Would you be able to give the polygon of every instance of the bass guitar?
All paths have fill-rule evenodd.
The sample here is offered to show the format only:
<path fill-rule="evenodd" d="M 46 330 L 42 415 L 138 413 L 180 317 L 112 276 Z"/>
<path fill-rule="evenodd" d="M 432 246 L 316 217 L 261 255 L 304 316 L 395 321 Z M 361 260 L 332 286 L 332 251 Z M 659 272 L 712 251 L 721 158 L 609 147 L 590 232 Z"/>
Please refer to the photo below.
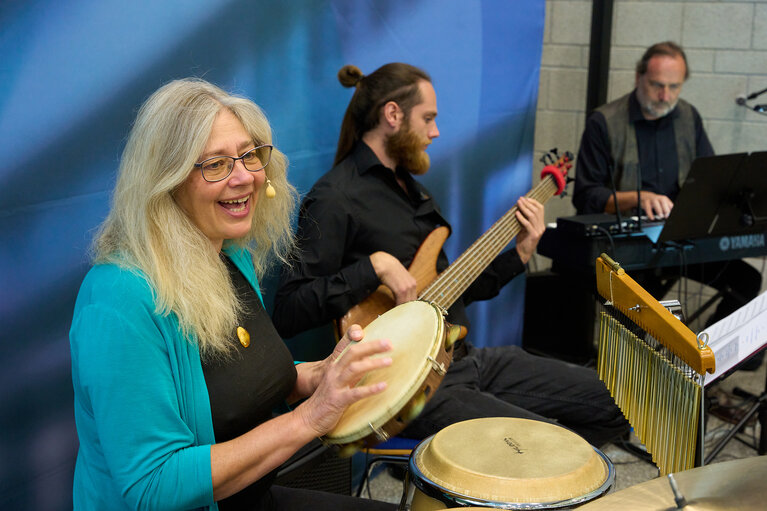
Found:
<path fill-rule="evenodd" d="M 418 299 L 432 303 L 445 310 L 464 292 L 505 247 L 523 229 L 516 217 L 517 206 L 515 205 L 505 213 L 466 250 L 440 274 L 436 270 L 437 258 L 449 234 L 449 228 L 443 225 L 431 232 L 418 249 L 408 270 L 415 279 Z M 545 162 L 551 162 L 542 169 L 540 182 L 525 195 L 543 204 L 551 198 L 564 192 L 567 172 L 572 166 L 573 156 L 569 151 L 559 158 L 554 148 L 541 159 Z M 358 324 L 364 328 L 380 315 L 394 307 L 396 303 L 392 291 L 382 284 L 374 292 L 336 321 L 336 330 L 340 337 L 353 324 Z M 461 338 L 465 335 L 466 329 L 462 327 Z"/>

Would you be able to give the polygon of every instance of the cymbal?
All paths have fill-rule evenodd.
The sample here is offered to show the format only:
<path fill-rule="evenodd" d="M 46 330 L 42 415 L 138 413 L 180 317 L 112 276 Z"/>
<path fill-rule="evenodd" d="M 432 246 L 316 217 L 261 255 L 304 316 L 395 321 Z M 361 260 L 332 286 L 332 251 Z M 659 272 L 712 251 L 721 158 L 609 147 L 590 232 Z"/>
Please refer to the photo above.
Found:
<path fill-rule="evenodd" d="M 767 455 L 717 463 L 672 474 L 679 490 L 686 501 L 686 505 L 680 508 L 685 511 L 762 510 L 767 506 Z M 668 478 L 663 476 L 607 495 L 579 507 L 579 511 L 592 511 L 626 509 L 641 511 L 672 511 L 678 509 Z"/>

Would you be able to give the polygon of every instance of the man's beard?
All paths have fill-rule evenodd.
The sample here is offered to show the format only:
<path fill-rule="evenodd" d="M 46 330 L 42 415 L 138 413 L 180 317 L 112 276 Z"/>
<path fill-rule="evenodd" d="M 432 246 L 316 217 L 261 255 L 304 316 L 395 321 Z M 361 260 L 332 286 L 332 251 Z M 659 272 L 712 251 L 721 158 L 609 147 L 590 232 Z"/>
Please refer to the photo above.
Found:
<path fill-rule="evenodd" d="M 410 129 L 409 123 L 405 123 L 397 132 L 389 136 L 385 141 L 385 149 L 388 155 L 394 160 L 397 165 L 406 169 L 411 173 L 415 175 L 420 175 L 424 174 L 429 170 L 430 164 L 430 158 L 423 148 L 426 144 L 415 132 Z"/>
<path fill-rule="evenodd" d="M 637 98 L 643 111 L 644 112 L 655 118 L 660 118 L 669 114 L 675 107 L 677 105 L 678 99 L 676 99 L 672 102 L 661 101 L 659 102 L 654 102 L 650 100 L 640 91 L 638 91 Z"/>

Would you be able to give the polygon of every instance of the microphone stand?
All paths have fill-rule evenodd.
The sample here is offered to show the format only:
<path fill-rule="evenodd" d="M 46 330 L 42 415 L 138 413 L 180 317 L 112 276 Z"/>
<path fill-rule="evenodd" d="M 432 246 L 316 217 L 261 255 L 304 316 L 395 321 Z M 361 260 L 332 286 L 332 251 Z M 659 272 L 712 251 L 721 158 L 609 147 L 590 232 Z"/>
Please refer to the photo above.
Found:
<path fill-rule="evenodd" d="M 749 100 L 754 99 L 764 93 L 767 92 L 767 88 L 764 89 L 748 95 L 745 100 Z"/>
<path fill-rule="evenodd" d="M 736 99 L 736 104 L 747 108 L 752 110 L 758 113 L 763 114 L 767 113 L 767 104 L 760 104 L 752 106 L 747 103 L 749 101 L 754 99 L 763 94 L 767 92 L 767 88 L 758 91 L 747 95 L 739 95 Z"/>
<path fill-rule="evenodd" d="M 641 233 L 641 218 L 642 214 L 641 199 L 641 187 L 642 181 L 641 168 L 641 164 L 637 163 L 637 224 L 637 230 Z"/>
<path fill-rule="evenodd" d="M 607 167 L 610 178 L 614 201 L 615 212 L 618 225 L 618 231 L 621 235 L 623 232 L 623 225 L 618 202 L 617 195 L 617 190 L 616 185 L 614 180 L 613 169 L 612 163 L 608 163 L 608 167 Z"/>

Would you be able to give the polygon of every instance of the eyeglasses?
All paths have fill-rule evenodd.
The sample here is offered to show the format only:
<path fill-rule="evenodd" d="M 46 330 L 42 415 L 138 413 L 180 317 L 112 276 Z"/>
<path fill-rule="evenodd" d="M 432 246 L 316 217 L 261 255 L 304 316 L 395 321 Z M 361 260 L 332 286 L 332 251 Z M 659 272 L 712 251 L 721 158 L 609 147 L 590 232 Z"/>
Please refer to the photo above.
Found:
<path fill-rule="evenodd" d="M 259 171 L 265 168 L 268 164 L 270 160 L 273 147 L 271 144 L 264 144 L 256 147 L 248 151 L 239 157 L 225 156 L 214 156 L 194 165 L 195 168 L 200 168 L 204 179 L 208 182 L 216 182 L 225 179 L 230 175 L 237 160 L 241 160 L 246 170 L 253 172 Z"/>

